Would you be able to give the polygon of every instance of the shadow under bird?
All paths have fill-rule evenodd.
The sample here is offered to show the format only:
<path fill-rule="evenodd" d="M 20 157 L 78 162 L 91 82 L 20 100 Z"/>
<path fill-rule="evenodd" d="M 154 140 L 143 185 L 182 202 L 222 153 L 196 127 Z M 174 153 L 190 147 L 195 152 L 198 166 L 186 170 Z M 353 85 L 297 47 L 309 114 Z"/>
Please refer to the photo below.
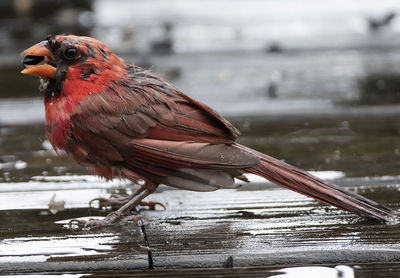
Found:
<path fill-rule="evenodd" d="M 395 221 L 394 212 L 382 205 L 331 183 L 322 180 L 302 170 L 235 142 L 239 134 L 238 130 L 219 114 L 205 105 L 187 96 L 167 81 L 137 66 L 127 64 L 98 40 L 88 37 L 69 35 L 57 35 L 30 47 L 22 53 L 25 68 L 21 73 L 40 77 L 41 81 L 40 89 L 44 95 L 46 118 L 46 136 L 56 150 L 63 150 L 80 164 L 89 167 L 96 174 L 107 179 L 126 178 L 134 182 L 145 181 L 135 193 L 121 200 L 122 206 L 101 220 L 91 220 L 85 223 L 88 226 L 102 226 L 129 219 L 129 212 L 161 184 L 194 191 L 211 191 L 221 188 L 235 188 L 234 178 L 246 180 L 243 174 L 250 173 L 258 175 L 276 184 L 310 197 L 316 200 L 373 220 L 390 223 Z"/>

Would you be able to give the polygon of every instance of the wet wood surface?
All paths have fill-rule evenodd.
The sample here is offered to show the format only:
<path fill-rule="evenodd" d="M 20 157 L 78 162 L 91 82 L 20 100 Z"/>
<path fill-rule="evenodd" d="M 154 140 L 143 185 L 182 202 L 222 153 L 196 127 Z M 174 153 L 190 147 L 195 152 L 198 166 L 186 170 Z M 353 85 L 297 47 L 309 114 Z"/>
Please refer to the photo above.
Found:
<path fill-rule="evenodd" d="M 378 224 L 318 203 L 308 198 L 257 179 L 236 189 L 199 193 L 162 187 L 147 199 L 160 202 L 166 206 L 166 211 L 159 207 L 153 211 L 142 208 L 138 212 L 147 218 L 142 226 L 138 223 L 124 224 L 88 230 L 74 229 L 66 225 L 71 218 L 103 216 L 107 213 L 98 209 L 88 210 L 88 200 L 100 196 L 108 196 L 111 192 L 125 193 L 135 189 L 134 185 L 115 181 L 110 183 L 88 176 L 61 176 L 57 177 L 35 177 L 30 182 L 3 183 L 0 187 L 0 274 L 23 273 L 95 273 L 100 276 L 104 273 L 129 271 L 145 277 L 150 273 L 175 277 L 207 277 L 200 269 L 214 269 L 214 274 L 231 275 L 234 271 L 239 278 L 244 273 L 254 273 L 253 277 L 265 277 L 265 272 L 287 266 L 336 265 L 360 266 L 356 272 L 365 271 L 365 266 L 391 264 L 399 275 L 400 247 L 399 225 Z M 399 177 L 387 177 L 376 179 L 340 179 L 336 182 L 395 209 L 399 210 Z M 56 193 L 54 201 L 65 201 L 65 210 L 60 210 L 54 215 L 49 212 L 47 205 Z M 151 269 L 156 272 L 142 272 Z M 189 268 L 197 274 L 190 274 Z"/>

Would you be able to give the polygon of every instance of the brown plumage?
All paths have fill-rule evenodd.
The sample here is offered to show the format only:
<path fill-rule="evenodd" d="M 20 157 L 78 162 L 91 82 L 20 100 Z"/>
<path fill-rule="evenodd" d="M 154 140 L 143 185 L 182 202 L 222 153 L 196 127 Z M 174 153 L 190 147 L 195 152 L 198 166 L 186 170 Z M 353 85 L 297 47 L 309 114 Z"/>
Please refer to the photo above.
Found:
<path fill-rule="evenodd" d="M 39 56 L 48 57 L 46 62 L 28 66 L 23 73 L 44 77 L 44 87 L 46 111 L 46 125 L 47 137 L 56 149 L 63 149 L 79 163 L 93 169 L 95 173 L 108 179 L 117 178 L 127 178 L 135 182 L 142 180 L 147 181 L 118 211 L 111 214 L 102 221 L 90 222 L 89 225 L 105 225 L 119 220 L 144 198 L 153 192 L 159 184 L 197 191 L 211 191 L 220 188 L 231 188 L 235 186 L 234 178 L 245 179 L 243 173 L 252 173 L 263 177 L 277 184 L 320 201 L 374 220 L 389 222 L 394 221 L 394 215 L 391 210 L 377 203 L 330 183 L 322 181 L 306 172 L 234 142 L 239 134 L 238 130 L 220 115 L 207 106 L 188 97 L 168 82 L 136 66 L 129 66 L 100 42 L 92 38 L 60 35 L 31 47 L 23 53 L 26 57 Z M 41 59 L 27 59 L 31 62 Z"/>

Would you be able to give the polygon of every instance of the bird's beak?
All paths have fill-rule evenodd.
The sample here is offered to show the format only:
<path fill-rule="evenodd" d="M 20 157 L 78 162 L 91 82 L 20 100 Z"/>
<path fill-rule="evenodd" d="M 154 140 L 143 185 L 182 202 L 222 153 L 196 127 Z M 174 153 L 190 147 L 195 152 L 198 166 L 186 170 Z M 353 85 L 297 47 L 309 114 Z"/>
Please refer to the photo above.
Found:
<path fill-rule="evenodd" d="M 52 54 L 48 47 L 48 41 L 43 41 L 39 43 L 32 46 L 21 53 L 21 56 L 24 56 L 23 60 L 23 64 L 25 68 L 20 73 L 29 75 L 42 77 L 55 78 L 56 74 L 56 68 L 55 63 L 53 59 Z"/>

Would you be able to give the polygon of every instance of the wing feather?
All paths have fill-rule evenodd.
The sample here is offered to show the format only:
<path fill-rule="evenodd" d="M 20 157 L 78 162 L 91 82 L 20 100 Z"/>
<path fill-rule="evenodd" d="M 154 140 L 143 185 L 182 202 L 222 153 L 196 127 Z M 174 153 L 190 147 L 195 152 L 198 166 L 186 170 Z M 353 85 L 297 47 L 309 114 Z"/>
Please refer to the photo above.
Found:
<path fill-rule="evenodd" d="M 213 190 L 219 187 L 233 187 L 233 177 L 242 175 L 244 169 L 259 163 L 258 159 L 231 144 L 238 135 L 238 131 L 221 116 L 206 106 L 191 99 L 180 92 L 170 84 L 151 75 L 144 79 L 131 76 L 125 80 L 116 81 L 109 86 L 106 91 L 88 96 L 75 106 L 74 110 L 70 117 L 73 124 L 71 132 L 71 137 L 74 144 L 80 144 L 74 151 L 81 161 L 91 161 L 94 166 L 98 163 L 119 169 L 117 172 L 128 177 L 136 178 L 135 173 L 156 182 L 182 187 L 187 185 L 187 189 L 204 191 Z M 112 172 L 103 170 L 108 175 Z"/>

